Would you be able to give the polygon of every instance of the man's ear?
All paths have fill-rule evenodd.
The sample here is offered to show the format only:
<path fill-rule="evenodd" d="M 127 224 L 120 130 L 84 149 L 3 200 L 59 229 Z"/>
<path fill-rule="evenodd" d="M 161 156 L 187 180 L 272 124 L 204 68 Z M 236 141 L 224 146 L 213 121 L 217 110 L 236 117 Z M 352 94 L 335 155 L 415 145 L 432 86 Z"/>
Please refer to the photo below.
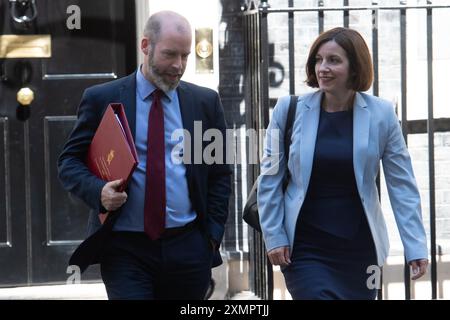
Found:
<path fill-rule="evenodd" d="M 148 39 L 149 38 L 144 37 L 143 39 L 142 37 L 141 44 L 141 51 L 146 55 L 150 54 L 149 53 L 149 47 L 150 43 Z"/>

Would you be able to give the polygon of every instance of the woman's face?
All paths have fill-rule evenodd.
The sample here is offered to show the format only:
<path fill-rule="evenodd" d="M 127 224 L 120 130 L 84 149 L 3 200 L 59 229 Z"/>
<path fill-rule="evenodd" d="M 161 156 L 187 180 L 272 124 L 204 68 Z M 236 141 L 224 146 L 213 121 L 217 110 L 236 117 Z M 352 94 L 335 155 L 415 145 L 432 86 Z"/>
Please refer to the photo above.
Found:
<path fill-rule="evenodd" d="M 333 94 L 342 94 L 351 89 L 348 86 L 350 74 L 349 61 L 346 53 L 342 47 L 332 40 L 325 43 L 320 46 L 315 58 L 316 59 L 315 70 L 315 74 L 320 88 L 323 92 Z"/>

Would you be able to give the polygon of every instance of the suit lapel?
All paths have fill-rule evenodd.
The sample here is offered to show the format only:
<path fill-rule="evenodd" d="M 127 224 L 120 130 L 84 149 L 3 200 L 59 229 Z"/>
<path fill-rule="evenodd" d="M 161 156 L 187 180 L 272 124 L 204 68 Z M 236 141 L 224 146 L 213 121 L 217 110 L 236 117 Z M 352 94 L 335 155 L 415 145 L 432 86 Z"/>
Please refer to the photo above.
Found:
<path fill-rule="evenodd" d="M 320 106 L 322 94 L 318 91 L 310 96 L 305 102 L 305 109 L 302 117 L 301 128 L 300 151 L 300 172 L 302 180 L 304 193 L 306 194 L 307 188 L 311 174 L 315 147 L 318 127 L 320 114 Z"/>
<path fill-rule="evenodd" d="M 128 77 L 125 81 L 124 85 L 120 88 L 120 101 L 124 106 L 125 112 L 131 132 L 135 141 L 136 135 L 136 123 L 135 125 L 136 119 L 136 71 L 130 75 Z"/>
<path fill-rule="evenodd" d="M 369 137 L 370 113 L 364 100 L 361 94 L 356 93 L 355 103 L 354 103 L 353 126 L 353 157 L 354 169 L 356 181 L 358 186 L 363 186 L 363 181 L 364 171 L 367 159 L 367 153 Z"/>
<path fill-rule="evenodd" d="M 184 129 L 188 130 L 191 135 L 192 140 L 194 137 L 194 104 L 193 97 L 191 93 L 187 88 L 186 84 L 181 81 L 177 89 L 178 96 L 183 125 Z"/>
<path fill-rule="evenodd" d="M 196 141 L 199 137 L 194 137 L 194 122 L 195 118 L 194 111 L 194 99 L 191 93 L 188 89 L 186 84 L 182 80 L 177 89 L 179 103 L 182 120 L 183 128 L 190 133 L 191 143 L 191 156 L 189 164 L 186 164 L 187 174 L 188 180 L 189 182 L 192 172 L 192 164 L 194 161 L 194 144 L 203 142 L 200 137 L 200 141 Z"/>

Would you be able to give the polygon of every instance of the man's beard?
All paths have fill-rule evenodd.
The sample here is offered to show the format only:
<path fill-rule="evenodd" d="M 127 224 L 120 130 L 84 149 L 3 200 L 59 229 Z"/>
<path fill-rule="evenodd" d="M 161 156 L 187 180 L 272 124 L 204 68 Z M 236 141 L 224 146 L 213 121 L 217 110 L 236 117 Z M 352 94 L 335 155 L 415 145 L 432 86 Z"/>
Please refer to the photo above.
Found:
<path fill-rule="evenodd" d="M 178 86 L 179 82 L 179 80 L 178 80 L 174 83 L 170 83 L 164 80 L 162 73 L 154 64 L 153 61 L 153 57 L 151 54 L 148 59 L 149 72 L 149 76 L 152 83 L 165 92 L 167 92 L 171 90 L 173 90 Z"/>

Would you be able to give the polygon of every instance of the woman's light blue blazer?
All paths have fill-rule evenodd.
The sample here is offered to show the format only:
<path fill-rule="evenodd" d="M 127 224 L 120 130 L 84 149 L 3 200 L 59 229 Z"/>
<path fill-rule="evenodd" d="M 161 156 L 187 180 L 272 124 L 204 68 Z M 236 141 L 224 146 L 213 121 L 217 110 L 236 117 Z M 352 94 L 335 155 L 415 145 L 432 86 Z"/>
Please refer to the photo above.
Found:
<path fill-rule="evenodd" d="M 389 197 L 404 248 L 405 255 L 408 262 L 417 259 L 428 258 L 427 241 L 421 215 L 420 197 L 413 172 L 411 162 L 398 120 L 391 103 L 380 98 L 363 93 L 356 93 L 353 108 L 353 155 L 354 171 L 359 194 L 375 244 L 378 264 L 383 265 L 388 255 L 389 247 L 388 233 L 379 200 L 376 184 L 376 178 L 382 161 Z M 292 139 L 287 167 L 284 155 L 283 138 L 290 96 L 281 97 L 274 109 L 266 134 L 264 151 L 258 185 L 258 206 L 263 234 L 267 250 L 283 246 L 293 247 L 296 223 L 307 191 L 312 169 L 314 152 L 319 120 L 322 93 L 321 90 L 299 97 L 293 126 Z M 287 169 L 290 173 L 291 177 L 284 195 L 282 188 L 283 177 Z"/>

